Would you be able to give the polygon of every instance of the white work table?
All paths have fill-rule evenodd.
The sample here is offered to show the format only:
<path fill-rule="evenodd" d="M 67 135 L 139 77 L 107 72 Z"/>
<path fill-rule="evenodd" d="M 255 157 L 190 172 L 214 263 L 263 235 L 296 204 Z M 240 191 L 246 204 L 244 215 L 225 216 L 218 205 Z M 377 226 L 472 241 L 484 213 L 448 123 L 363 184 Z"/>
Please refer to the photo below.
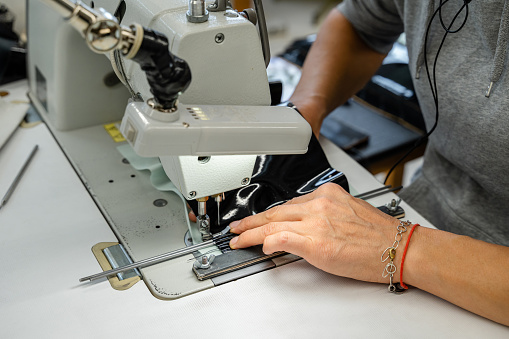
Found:
<path fill-rule="evenodd" d="M 0 337 L 5 338 L 137 338 L 141 337 L 190 338 L 264 338 L 332 338 L 345 337 L 478 338 L 509 338 L 509 328 L 480 317 L 420 290 L 413 288 L 400 296 L 387 293 L 387 285 L 361 282 L 324 273 L 302 260 L 257 274 L 172 301 L 164 301 L 154 298 L 142 281 L 126 291 L 113 290 L 107 281 L 79 284 L 78 278 L 98 272 L 100 268 L 90 249 L 96 243 L 117 240 L 85 188 L 44 124 L 35 127 L 18 129 L 6 146 L 0 152 L 0 196 L 6 192 L 15 175 L 36 143 L 40 148 L 8 203 L 0 211 L 0 257 L 3 265 L 0 274 Z M 369 173 L 326 139 L 321 141 L 332 165 L 345 173 L 350 183 L 357 191 L 362 192 L 381 186 Z M 409 220 L 429 226 L 427 221 L 403 203 Z M 375 205 L 383 205 L 395 196 L 389 194 L 370 200 Z"/>

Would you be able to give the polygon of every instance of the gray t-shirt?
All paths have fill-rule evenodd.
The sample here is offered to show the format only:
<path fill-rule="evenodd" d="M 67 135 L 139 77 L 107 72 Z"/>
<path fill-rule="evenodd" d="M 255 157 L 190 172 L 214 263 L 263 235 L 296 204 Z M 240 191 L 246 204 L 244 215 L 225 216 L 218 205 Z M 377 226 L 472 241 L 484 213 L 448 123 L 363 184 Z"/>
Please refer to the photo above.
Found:
<path fill-rule="evenodd" d="M 401 193 L 402 197 L 438 228 L 495 243 L 509 246 L 509 177 L 506 171 L 509 166 L 509 78 L 506 55 L 509 32 L 509 4 L 502 0 L 475 0 L 470 3 L 467 22 L 460 32 L 447 35 L 438 59 L 436 68 L 440 117 L 436 129 L 429 139 L 421 175 Z M 386 53 L 401 33 L 406 32 L 410 71 L 414 79 L 414 85 L 429 130 L 435 122 L 435 108 L 424 65 L 424 39 L 428 23 L 439 4 L 439 0 L 433 1 L 397 0 L 348 0 L 337 7 L 346 16 L 366 43 L 379 52 Z M 437 50 L 445 33 L 437 16 L 432 24 L 427 45 L 427 59 L 431 71 Z M 443 6 L 442 15 L 446 24 L 463 5 L 464 0 L 451 0 Z M 453 28 L 458 28 L 464 17 L 463 11 Z M 485 96 L 490 83 L 494 83 L 489 98 Z"/>

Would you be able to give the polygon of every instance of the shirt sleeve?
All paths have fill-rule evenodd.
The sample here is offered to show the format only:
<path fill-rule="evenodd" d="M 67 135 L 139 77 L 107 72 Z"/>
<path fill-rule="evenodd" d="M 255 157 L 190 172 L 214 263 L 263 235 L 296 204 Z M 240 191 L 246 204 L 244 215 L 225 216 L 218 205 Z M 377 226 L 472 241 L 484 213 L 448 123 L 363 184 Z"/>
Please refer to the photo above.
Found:
<path fill-rule="evenodd" d="M 345 0 L 336 7 L 352 24 L 359 35 L 367 44 L 377 52 L 385 54 L 389 52 L 393 44 L 404 31 L 404 27 L 402 17 L 394 0 Z"/>

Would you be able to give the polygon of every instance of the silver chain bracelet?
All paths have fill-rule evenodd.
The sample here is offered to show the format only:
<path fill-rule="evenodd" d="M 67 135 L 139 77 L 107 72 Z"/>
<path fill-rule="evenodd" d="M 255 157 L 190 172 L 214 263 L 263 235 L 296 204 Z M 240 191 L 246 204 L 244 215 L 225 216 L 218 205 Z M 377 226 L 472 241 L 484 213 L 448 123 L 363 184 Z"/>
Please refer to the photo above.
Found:
<path fill-rule="evenodd" d="M 397 233 L 394 240 L 393 245 L 385 249 L 381 256 L 381 263 L 388 261 L 382 273 L 382 277 L 385 278 L 388 276 L 390 277 L 390 281 L 388 289 L 391 293 L 397 292 L 397 287 L 393 283 L 393 277 L 397 270 L 396 266 L 394 264 L 394 259 L 396 255 L 396 251 L 402 239 L 402 234 L 407 231 L 407 227 L 412 224 L 408 221 L 401 221 L 397 227 Z"/>

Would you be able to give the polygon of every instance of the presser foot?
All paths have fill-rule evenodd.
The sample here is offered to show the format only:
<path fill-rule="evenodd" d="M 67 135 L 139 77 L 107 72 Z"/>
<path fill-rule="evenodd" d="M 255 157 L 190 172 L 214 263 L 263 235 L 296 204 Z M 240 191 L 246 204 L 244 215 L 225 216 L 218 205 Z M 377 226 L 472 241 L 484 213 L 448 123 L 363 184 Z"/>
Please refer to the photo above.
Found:
<path fill-rule="evenodd" d="M 210 231 L 210 218 L 206 215 L 201 215 L 197 217 L 197 220 L 199 228 L 202 238 L 203 241 L 207 241 L 211 239 L 212 239 L 212 235 Z"/>

